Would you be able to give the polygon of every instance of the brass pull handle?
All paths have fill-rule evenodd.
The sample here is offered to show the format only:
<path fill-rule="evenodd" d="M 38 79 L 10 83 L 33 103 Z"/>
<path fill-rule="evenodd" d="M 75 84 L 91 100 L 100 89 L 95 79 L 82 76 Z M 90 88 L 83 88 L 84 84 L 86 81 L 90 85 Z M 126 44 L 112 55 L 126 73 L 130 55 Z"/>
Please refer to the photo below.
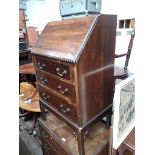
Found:
<path fill-rule="evenodd" d="M 43 145 L 45 146 L 45 149 L 49 151 L 50 149 L 50 148 L 47 144 Z"/>
<path fill-rule="evenodd" d="M 83 135 L 85 139 L 87 134 L 88 134 L 88 130 L 84 131 L 84 134 Z"/>
<path fill-rule="evenodd" d="M 46 65 L 45 63 L 38 62 L 37 64 L 39 69 L 44 69 Z"/>
<path fill-rule="evenodd" d="M 59 84 L 58 88 L 61 93 L 64 94 L 68 93 L 68 88 L 66 88 L 63 90 L 62 91 L 62 86 L 60 85 Z"/>
<path fill-rule="evenodd" d="M 49 101 L 47 100 L 51 97 L 49 96 L 44 93 L 42 95 L 45 101 Z"/>
<path fill-rule="evenodd" d="M 62 112 L 64 112 L 66 114 L 70 112 L 71 110 L 71 109 L 67 107 L 66 109 L 63 104 L 60 105 Z"/>
<path fill-rule="evenodd" d="M 40 81 L 42 84 L 46 84 L 48 80 L 46 78 L 40 77 Z"/>
<path fill-rule="evenodd" d="M 43 130 L 42 135 L 42 136 L 47 138 L 48 136 Z"/>
<path fill-rule="evenodd" d="M 63 77 L 66 73 L 67 75 L 67 71 L 65 70 L 64 69 L 62 73 L 60 73 L 60 68 L 58 67 L 56 68 L 57 74 L 61 77 Z"/>
<path fill-rule="evenodd" d="M 77 138 L 77 133 L 73 131 L 72 130 L 74 137 L 75 135 L 76 140 Z"/>

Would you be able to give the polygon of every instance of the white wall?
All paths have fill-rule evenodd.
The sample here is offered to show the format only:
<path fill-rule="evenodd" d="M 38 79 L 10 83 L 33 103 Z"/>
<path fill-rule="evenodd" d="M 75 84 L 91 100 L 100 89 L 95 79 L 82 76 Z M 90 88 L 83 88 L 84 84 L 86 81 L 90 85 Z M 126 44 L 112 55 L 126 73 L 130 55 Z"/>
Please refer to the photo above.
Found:
<path fill-rule="evenodd" d="M 127 1 L 123 0 L 102 0 L 102 7 L 101 12 L 107 14 L 117 14 L 118 16 L 118 18 L 133 18 L 135 15 L 134 4 L 134 0 Z"/>
<path fill-rule="evenodd" d="M 27 26 L 33 26 L 40 27 L 40 31 L 48 21 L 59 20 L 61 19 L 59 8 L 59 0 L 28 0 L 27 2 L 26 0 L 27 10 L 26 9 L 27 19 L 28 17 L 29 21 L 27 21 Z M 132 18 L 134 17 L 134 13 L 133 8 L 134 0 L 130 0 L 130 2 L 127 2 L 123 0 L 102 0 L 102 8 L 101 12 L 104 14 L 117 14 L 118 16 L 118 18 Z"/>
<path fill-rule="evenodd" d="M 59 20 L 61 19 L 59 9 L 59 0 L 30 0 L 26 2 L 27 8 L 26 12 L 27 16 L 27 19 L 28 17 L 29 21 L 27 21 L 27 26 L 33 26 L 38 27 L 39 32 L 41 32 L 44 28 L 47 23 L 51 21 Z"/>

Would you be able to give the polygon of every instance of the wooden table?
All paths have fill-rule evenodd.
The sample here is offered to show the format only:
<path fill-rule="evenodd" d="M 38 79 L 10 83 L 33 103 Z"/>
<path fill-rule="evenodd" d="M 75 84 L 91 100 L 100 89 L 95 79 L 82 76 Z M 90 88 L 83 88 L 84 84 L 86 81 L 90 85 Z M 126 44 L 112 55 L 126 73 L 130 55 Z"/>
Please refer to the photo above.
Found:
<path fill-rule="evenodd" d="M 38 113 L 40 113 L 41 112 L 39 102 L 39 95 L 37 90 L 37 86 L 35 89 L 31 84 L 26 83 L 22 83 L 20 84 L 21 86 L 21 94 L 19 96 L 19 108 L 26 111 L 26 113 L 20 115 L 20 117 L 24 117 L 28 115 L 30 113 L 32 113 L 34 115 L 32 125 L 33 126 L 29 129 L 28 130 L 30 134 L 34 132 L 33 131 L 35 127 L 38 115 Z"/>
<path fill-rule="evenodd" d="M 31 112 L 42 112 L 40 111 L 39 100 L 39 94 L 37 94 L 34 98 L 27 100 L 25 99 L 29 97 L 30 97 L 31 94 L 20 94 L 19 97 L 19 107 L 24 110 Z"/>
<path fill-rule="evenodd" d="M 38 112 L 39 113 L 41 112 L 39 102 L 39 94 L 37 93 L 33 98 L 27 99 L 28 98 L 29 98 L 31 94 L 20 94 L 19 97 L 19 108 L 23 109 L 21 110 L 25 110 L 27 111 L 26 114 L 26 115 L 25 114 L 20 116 L 21 117 L 26 116 L 27 114 L 32 113 L 33 113 L 34 117 L 33 118 L 32 127 L 28 129 L 29 133 L 32 134 L 34 130 L 38 116 Z"/>

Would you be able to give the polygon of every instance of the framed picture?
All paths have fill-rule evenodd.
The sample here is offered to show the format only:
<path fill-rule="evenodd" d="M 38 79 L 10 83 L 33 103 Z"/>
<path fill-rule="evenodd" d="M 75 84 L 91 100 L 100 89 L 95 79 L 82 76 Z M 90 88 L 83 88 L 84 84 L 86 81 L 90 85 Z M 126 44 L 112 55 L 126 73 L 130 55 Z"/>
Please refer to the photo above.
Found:
<path fill-rule="evenodd" d="M 115 86 L 115 91 L 113 105 L 114 103 L 113 110 L 113 148 L 117 150 L 120 145 L 125 139 L 132 129 L 134 128 L 135 124 L 135 75 L 133 74 L 126 79 L 121 81 L 117 84 Z"/>

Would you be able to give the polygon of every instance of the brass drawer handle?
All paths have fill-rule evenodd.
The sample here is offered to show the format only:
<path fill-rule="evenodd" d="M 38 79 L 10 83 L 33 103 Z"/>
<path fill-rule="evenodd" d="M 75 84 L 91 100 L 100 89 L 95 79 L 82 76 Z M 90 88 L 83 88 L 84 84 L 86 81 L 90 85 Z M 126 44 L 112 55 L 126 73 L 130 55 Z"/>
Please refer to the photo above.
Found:
<path fill-rule="evenodd" d="M 63 104 L 61 104 L 60 107 L 63 113 L 64 112 L 66 114 L 70 112 L 71 110 L 71 109 L 67 107 L 65 108 Z"/>
<path fill-rule="evenodd" d="M 39 69 L 44 69 L 46 65 L 45 63 L 38 62 L 37 64 Z"/>
<path fill-rule="evenodd" d="M 65 70 L 64 69 L 62 73 L 60 73 L 60 68 L 58 67 L 56 68 L 57 74 L 61 77 L 63 77 L 66 73 L 67 75 L 67 71 Z"/>
<path fill-rule="evenodd" d="M 42 134 L 42 136 L 47 138 L 49 136 L 46 134 L 47 133 L 43 131 Z"/>
<path fill-rule="evenodd" d="M 77 132 L 73 131 L 72 131 L 75 138 L 77 139 Z"/>
<path fill-rule="evenodd" d="M 46 78 L 40 77 L 40 81 L 42 84 L 46 84 L 48 81 Z"/>
<path fill-rule="evenodd" d="M 45 94 L 46 93 L 42 93 L 42 95 L 45 101 L 49 101 L 47 100 L 51 97 L 50 96 Z"/>
<path fill-rule="evenodd" d="M 45 144 L 44 146 L 46 150 L 50 151 L 50 146 L 49 148 L 48 144 Z"/>
<path fill-rule="evenodd" d="M 60 85 L 59 84 L 58 88 L 61 93 L 64 94 L 68 93 L 68 88 L 66 88 L 63 90 L 62 91 L 62 86 Z"/>

